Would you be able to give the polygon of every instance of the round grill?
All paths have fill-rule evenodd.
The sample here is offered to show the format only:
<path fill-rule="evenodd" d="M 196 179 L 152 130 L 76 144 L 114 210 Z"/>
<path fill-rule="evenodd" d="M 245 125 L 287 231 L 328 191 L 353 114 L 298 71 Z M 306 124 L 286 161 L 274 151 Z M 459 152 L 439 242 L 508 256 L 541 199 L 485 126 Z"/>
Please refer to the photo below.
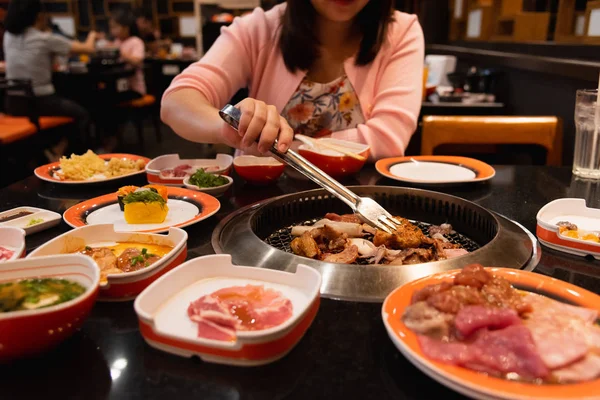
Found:
<path fill-rule="evenodd" d="M 406 265 L 353 265 L 330 263 L 298 256 L 290 252 L 291 228 L 297 225 L 311 225 L 328 213 L 346 214 L 351 211 L 345 204 L 322 189 L 313 190 L 286 195 L 260 202 L 237 211 L 221 221 L 213 233 L 212 242 L 215 252 L 230 254 L 234 264 L 294 272 L 299 263 L 318 269 L 323 278 L 321 295 L 331 298 L 364 301 L 381 301 L 395 288 L 405 283 L 437 272 L 460 268 L 473 263 L 492 266 L 532 270 L 541 256 L 539 246 L 534 236 L 523 227 L 474 203 L 446 194 L 411 188 L 372 186 L 348 187 L 359 195 L 373 198 L 393 215 L 400 216 L 414 222 L 427 235 L 430 225 L 451 224 L 456 233 L 448 236 L 449 240 L 468 250 L 469 254 L 450 259 L 420 264 Z"/>

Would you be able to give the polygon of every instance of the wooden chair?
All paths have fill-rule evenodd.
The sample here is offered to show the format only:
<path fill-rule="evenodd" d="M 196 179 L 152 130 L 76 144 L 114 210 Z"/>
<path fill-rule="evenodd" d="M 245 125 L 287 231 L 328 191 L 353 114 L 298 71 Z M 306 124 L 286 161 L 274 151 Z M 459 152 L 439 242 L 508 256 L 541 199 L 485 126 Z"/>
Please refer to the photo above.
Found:
<path fill-rule="evenodd" d="M 119 104 L 118 107 L 127 111 L 127 118 L 133 122 L 136 128 L 139 142 L 143 147 L 144 141 L 143 123 L 146 118 L 151 119 L 155 130 L 155 134 L 158 142 L 162 141 L 161 127 L 159 117 L 160 113 L 156 104 L 156 99 L 154 95 L 147 94 L 140 98 L 124 102 Z"/>
<path fill-rule="evenodd" d="M 433 155 L 435 148 L 441 145 L 455 145 L 459 144 L 474 145 L 501 145 L 508 144 L 531 145 L 538 145 L 547 150 L 546 165 L 560 166 L 562 161 L 562 122 L 560 118 L 554 117 L 481 116 L 424 116 L 422 123 L 422 132 L 421 155 Z"/>

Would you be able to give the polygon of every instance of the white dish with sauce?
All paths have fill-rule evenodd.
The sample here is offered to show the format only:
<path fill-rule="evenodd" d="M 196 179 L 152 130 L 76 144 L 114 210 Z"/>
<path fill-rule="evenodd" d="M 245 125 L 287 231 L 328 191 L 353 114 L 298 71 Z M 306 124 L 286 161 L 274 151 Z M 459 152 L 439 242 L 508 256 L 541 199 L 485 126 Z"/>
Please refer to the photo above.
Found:
<path fill-rule="evenodd" d="M 21 228 L 29 235 L 55 226 L 59 224 L 62 218 L 61 214 L 40 208 L 23 206 L 6 211 L 0 213 L 0 226 L 13 227 Z"/>
<path fill-rule="evenodd" d="M 314 319 L 319 306 L 319 293 L 321 282 L 321 275 L 314 269 L 301 264 L 297 266 L 295 273 L 250 267 L 236 266 L 232 264 L 230 255 L 211 255 L 190 260 L 157 280 L 139 295 L 134 304 L 140 324 L 141 333 L 149 345 L 164 351 L 185 357 L 198 356 L 205 361 L 231 365 L 248 366 L 263 365 L 284 357 L 300 340 Z M 258 284 L 266 289 L 274 289 L 290 300 L 292 307 L 292 316 L 279 325 L 267 329 L 251 331 L 237 331 L 232 341 L 217 340 L 198 337 L 198 325 L 187 316 L 187 310 L 190 303 L 223 288 Z"/>
<path fill-rule="evenodd" d="M 113 301 L 123 301 L 133 299 L 149 285 L 161 276 L 182 263 L 187 256 L 187 233 L 182 229 L 170 227 L 167 235 L 144 233 L 117 232 L 112 224 L 92 225 L 77 228 L 57 237 L 34 250 L 27 258 L 58 254 L 66 254 L 76 252 L 87 246 L 94 248 L 101 247 L 113 247 L 115 254 L 127 247 L 147 248 L 148 253 L 156 252 L 158 256 L 164 253 L 160 259 L 147 267 L 132 272 L 110 273 L 100 282 L 100 300 Z M 160 250 L 159 246 L 168 246 L 172 248 L 168 251 Z"/>

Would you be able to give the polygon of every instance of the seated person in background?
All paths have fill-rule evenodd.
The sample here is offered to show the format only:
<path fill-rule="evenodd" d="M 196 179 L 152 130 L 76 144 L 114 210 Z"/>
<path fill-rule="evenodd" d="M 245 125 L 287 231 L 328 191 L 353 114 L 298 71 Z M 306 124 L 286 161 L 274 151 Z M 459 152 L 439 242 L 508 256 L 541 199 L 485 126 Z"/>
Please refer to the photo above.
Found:
<path fill-rule="evenodd" d="M 210 143 L 223 143 L 247 152 L 266 153 L 277 138 L 280 151 L 287 151 L 292 141 L 294 131 L 314 136 L 329 136 L 370 145 L 372 159 L 403 155 L 410 139 L 416 128 L 421 105 L 424 52 L 423 34 L 416 16 L 394 11 L 394 0 L 352 0 L 342 1 L 320 0 L 290 0 L 266 12 L 257 7 L 250 15 L 235 19 L 232 25 L 222 29 L 222 33 L 200 61 L 192 65 L 175 78 L 163 97 L 161 117 L 177 134 L 191 141 Z M 230 101 L 236 91 L 248 85 L 251 95 L 236 105 L 242 112 L 239 134 L 220 119 L 217 111 Z"/>
<path fill-rule="evenodd" d="M 136 24 L 140 37 L 145 43 L 147 52 L 151 56 L 157 56 L 162 49 L 165 54 L 168 54 L 171 43 L 171 39 L 162 39 L 160 31 L 154 28 L 152 13 L 143 9 L 135 10 Z"/>
<path fill-rule="evenodd" d="M 44 32 L 48 28 L 47 23 L 48 19 L 42 12 L 42 5 L 40 0 L 12 0 L 9 4 L 5 21 L 6 32 L 3 39 L 6 64 L 6 79 L 12 79 L 31 80 L 37 109 L 40 116 L 67 116 L 75 119 L 78 129 L 71 139 L 72 151 L 82 151 L 80 143 L 81 139 L 88 136 L 90 119 L 88 111 L 78 104 L 70 100 L 56 95 L 52 80 L 52 68 L 54 56 L 67 56 L 72 53 L 93 53 L 95 49 L 96 32 L 90 32 L 85 42 L 73 41 L 49 32 Z M 20 116 L 28 115 L 28 103 L 15 96 L 8 96 L 6 103 L 6 109 L 9 114 Z M 59 144 L 44 152 L 49 159 L 59 158 L 66 152 L 69 141 L 64 137 Z"/>
<path fill-rule="evenodd" d="M 122 9 L 112 14 L 109 23 L 110 34 L 115 40 L 112 44 L 120 49 L 120 56 L 123 61 L 135 68 L 135 74 L 129 80 L 129 91 L 122 95 L 119 99 L 121 101 L 131 100 L 142 97 L 146 94 L 146 87 L 143 69 L 145 54 L 145 46 L 143 41 L 138 36 L 137 27 L 135 22 L 135 18 L 132 12 L 126 9 Z"/>

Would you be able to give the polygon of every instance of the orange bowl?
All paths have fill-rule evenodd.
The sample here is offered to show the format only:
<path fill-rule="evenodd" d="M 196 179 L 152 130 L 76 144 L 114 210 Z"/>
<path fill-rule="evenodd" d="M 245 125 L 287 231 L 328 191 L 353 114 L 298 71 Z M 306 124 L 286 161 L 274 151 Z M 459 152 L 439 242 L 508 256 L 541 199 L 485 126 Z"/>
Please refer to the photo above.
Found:
<path fill-rule="evenodd" d="M 12 261 L 1 264 L 0 269 L 0 283 L 33 278 L 59 278 L 77 282 L 85 287 L 86 291 L 81 295 L 69 301 L 56 305 L 37 309 L 0 313 L 0 362 L 5 362 L 23 357 L 32 356 L 50 349 L 54 347 L 72 335 L 82 324 L 91 311 L 98 295 L 100 274 L 99 270 L 92 258 L 81 255 L 61 255 Z"/>
<path fill-rule="evenodd" d="M 369 155 L 370 147 L 364 144 L 329 138 L 315 140 L 317 143 L 322 142 L 337 146 L 364 157 L 364 160 L 359 160 L 336 151 L 325 148 L 312 148 L 304 144 L 299 147 L 298 152 L 309 161 L 322 170 L 334 178 L 340 178 L 356 174 L 360 171 L 365 164 Z"/>
<path fill-rule="evenodd" d="M 279 179 L 285 169 L 285 165 L 271 157 L 258 157 L 247 155 L 236 157 L 233 162 L 234 168 L 237 174 L 249 183 L 256 185 L 267 185 L 273 183 Z"/>

